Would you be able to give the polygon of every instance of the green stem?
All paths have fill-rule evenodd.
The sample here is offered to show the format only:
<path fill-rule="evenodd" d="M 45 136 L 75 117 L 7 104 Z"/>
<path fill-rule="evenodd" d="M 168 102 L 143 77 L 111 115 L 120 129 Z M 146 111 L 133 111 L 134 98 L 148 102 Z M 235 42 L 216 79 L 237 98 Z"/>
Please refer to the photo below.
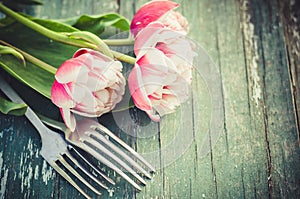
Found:
<path fill-rule="evenodd" d="M 135 64 L 136 60 L 135 58 L 124 54 L 116 51 L 111 50 L 111 51 L 115 58 L 121 61 L 126 62 L 130 64 Z"/>
<path fill-rule="evenodd" d="M 71 45 L 78 47 L 85 47 L 93 49 L 95 49 L 98 47 L 94 44 L 91 44 L 91 43 L 80 40 L 73 39 L 68 37 L 67 35 L 56 32 L 48 29 L 34 22 L 11 10 L 5 6 L 1 3 L 0 4 L 0 11 L 1 11 L 7 15 L 15 19 L 26 26 L 32 29 L 49 38 L 59 42 Z"/>
<path fill-rule="evenodd" d="M 112 46 L 121 46 L 130 45 L 134 45 L 134 40 L 130 39 L 105 39 L 103 40 L 107 45 Z"/>
<path fill-rule="evenodd" d="M 63 33 L 59 33 L 48 29 L 43 26 L 40 25 L 13 11 L 8 8 L 1 3 L 0 4 L 0 11 L 15 19 L 26 26 L 53 40 L 78 47 L 94 49 L 95 50 L 99 50 L 99 46 L 90 42 L 91 40 L 94 41 L 94 38 L 91 37 L 91 35 L 80 35 L 79 39 L 74 38 L 67 36 L 71 34 L 71 35 L 78 36 L 76 33 L 69 33 L 67 34 Z M 131 64 L 135 64 L 135 58 L 132 57 L 118 52 L 116 51 L 111 51 L 112 55 L 117 59 L 121 61 L 127 62 Z M 108 47 L 104 46 L 103 50 L 107 51 Z M 106 52 L 107 53 L 110 57 L 110 52 Z M 107 40 L 107 42 L 112 42 L 111 40 Z"/>
<path fill-rule="evenodd" d="M 14 49 L 23 55 L 25 59 L 37 66 L 51 73 L 51 74 L 55 74 L 57 70 L 56 68 L 44 62 L 29 54 L 21 50 L 16 47 L 11 45 L 12 44 L 9 44 L 4 41 L 0 40 L 0 44 L 1 43 Z"/>

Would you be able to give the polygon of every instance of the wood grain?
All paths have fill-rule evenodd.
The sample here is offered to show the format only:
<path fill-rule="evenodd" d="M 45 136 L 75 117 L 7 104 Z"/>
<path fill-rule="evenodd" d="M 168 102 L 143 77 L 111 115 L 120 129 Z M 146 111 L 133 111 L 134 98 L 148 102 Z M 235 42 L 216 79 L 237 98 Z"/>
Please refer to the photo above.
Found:
<path fill-rule="evenodd" d="M 300 194 L 299 105 L 299 59 L 299 18 L 298 3 L 292 0 L 276 1 L 240 0 L 185 0 L 180 2 L 179 10 L 184 14 L 190 23 L 189 37 L 206 51 L 215 65 L 214 71 L 219 75 L 221 98 L 220 121 L 216 122 L 211 118 L 213 93 L 209 93 L 210 88 L 217 85 L 208 84 L 205 77 L 201 76 L 202 71 L 194 70 L 192 99 L 174 114 L 164 117 L 160 123 L 149 122 L 143 113 L 135 109 L 128 112 L 104 115 L 99 120 L 129 143 L 140 153 L 145 155 L 157 168 L 157 172 L 140 193 L 136 193 L 131 187 L 121 179 L 111 198 L 298 198 Z M 37 134 L 26 118 L 1 115 L 0 120 L 0 173 L 1 179 L 0 198 L 83 198 L 80 194 L 64 180 L 58 176 L 41 158 L 38 154 L 41 145 Z M 117 12 L 131 19 L 137 10 L 147 0 L 106 0 L 45 1 L 45 6 L 28 9 L 30 13 L 38 17 L 51 18 L 71 17 L 81 14 L 99 14 L 105 12 Z M 208 129 L 221 127 L 219 135 L 212 134 Z M 109 194 L 105 192 L 103 198 L 108 198 Z M 211 140 L 205 139 L 208 134 Z"/>

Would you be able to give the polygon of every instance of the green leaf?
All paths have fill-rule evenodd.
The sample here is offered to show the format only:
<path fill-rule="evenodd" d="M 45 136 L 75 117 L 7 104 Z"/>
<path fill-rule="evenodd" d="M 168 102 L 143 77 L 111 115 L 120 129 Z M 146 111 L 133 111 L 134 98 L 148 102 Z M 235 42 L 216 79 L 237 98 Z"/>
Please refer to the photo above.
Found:
<path fill-rule="evenodd" d="M 42 5 L 44 4 L 40 1 L 36 0 L 3 0 L 2 2 L 5 4 L 16 4 L 31 5 Z"/>
<path fill-rule="evenodd" d="M 119 29 L 123 31 L 128 31 L 130 28 L 130 24 L 129 20 L 122 16 L 116 13 L 111 13 L 100 15 L 83 15 L 79 17 L 75 17 L 67 19 L 47 19 L 35 18 L 21 13 L 22 15 L 43 26 L 51 30 L 58 32 L 72 32 L 80 30 L 87 31 L 91 32 L 97 35 L 99 35 L 104 32 L 106 27 L 112 26 Z M 16 21 L 9 17 L 7 17 L 0 20 L 0 26 L 4 27 L 12 24 Z"/>
<path fill-rule="evenodd" d="M 0 26 L 0 40 L 5 41 L 22 50 L 32 55 L 57 68 L 66 60 L 71 58 L 74 53 L 78 48 L 72 46 L 66 45 L 53 41 L 38 33 L 30 29 L 19 23 L 11 23 L 6 26 Z M 50 94 L 52 85 L 54 81 L 54 75 L 36 66 L 29 62 L 26 63 L 26 67 L 23 66 L 22 63 L 10 55 L 4 55 L 0 57 L 0 66 L 10 74 L 23 83 L 37 91 L 41 94 L 50 99 Z M 129 106 L 132 106 L 132 103 L 128 103 L 130 97 L 129 90 L 125 95 L 124 100 L 120 103 L 118 107 L 115 111 L 128 109 Z M 63 26 L 60 26 L 59 29 L 63 29 Z"/>
<path fill-rule="evenodd" d="M 27 105 L 23 103 L 19 104 L 20 103 L 15 103 L 7 100 L 1 97 L 0 98 L 0 112 L 1 112 L 5 114 L 9 114 L 19 116 L 24 115 L 27 109 Z"/>
<path fill-rule="evenodd" d="M 23 61 L 23 65 L 25 65 L 25 60 L 22 54 L 17 51 L 14 49 L 10 47 L 6 46 L 0 45 L 0 54 L 10 54 Z"/>
<path fill-rule="evenodd" d="M 78 29 L 68 24 L 62 22 L 58 20 L 51 20 L 36 18 L 34 18 L 27 16 L 26 17 L 39 24 L 51 30 L 58 32 L 73 32 L 78 31 Z M 25 16 L 24 14 L 23 16 Z"/>
<path fill-rule="evenodd" d="M 82 16 L 78 18 L 78 17 L 65 20 L 61 20 L 61 21 L 81 30 L 89 31 L 93 33 L 98 35 L 102 33 L 106 27 L 112 26 L 118 28 L 123 31 L 128 31 L 130 28 L 130 24 L 129 20 L 122 16 L 116 13 L 109 13 L 107 14 L 90 16 L 88 15 L 82 15 Z"/>
<path fill-rule="evenodd" d="M 73 54 L 78 48 L 71 46 L 51 41 L 51 40 L 19 23 L 14 23 L 4 27 L 0 27 L 0 40 L 5 41 L 22 50 L 47 63 L 48 63 L 57 68 L 66 60 L 72 57 Z M 48 72 L 29 62 L 26 63 L 26 67 L 23 66 L 22 63 L 10 55 L 4 55 L 0 57 L 0 66 L 16 78 L 48 98 L 50 98 L 50 93 L 52 85 L 54 81 L 54 75 Z"/>

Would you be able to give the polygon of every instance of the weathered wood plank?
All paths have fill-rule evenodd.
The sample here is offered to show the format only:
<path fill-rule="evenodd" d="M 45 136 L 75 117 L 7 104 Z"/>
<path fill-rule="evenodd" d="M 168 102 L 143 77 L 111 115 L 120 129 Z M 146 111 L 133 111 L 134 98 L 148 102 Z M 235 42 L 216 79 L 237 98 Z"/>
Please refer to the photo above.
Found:
<path fill-rule="evenodd" d="M 25 198 L 47 198 L 56 194 L 57 186 L 57 177 L 50 166 L 42 159 L 40 158 L 39 153 L 41 144 L 36 132 L 31 125 L 25 118 L 21 118 L 5 116 L 1 114 L 0 122 L 1 128 L 1 137 L 0 141 L 1 151 L 1 168 L 1 198 L 14 198 L 22 196 Z"/>
<path fill-rule="evenodd" d="M 171 115 L 164 117 L 160 124 L 149 122 L 140 111 L 134 110 L 126 112 L 105 115 L 99 119 L 148 158 L 157 167 L 157 172 L 141 193 L 137 193 L 125 183 L 118 184 L 113 197 L 120 198 L 297 198 L 300 194 L 299 146 L 298 142 L 299 130 L 299 80 L 299 31 L 297 2 L 290 0 L 281 1 L 233 0 L 188 0 L 182 1 L 179 9 L 187 18 L 191 27 L 190 37 L 207 50 L 221 75 L 224 113 L 223 117 L 221 136 L 216 144 L 212 146 L 207 145 L 211 153 L 202 154 L 203 138 L 209 127 L 210 115 L 212 110 L 208 88 L 205 84 L 205 78 L 201 77 L 201 71 L 194 70 L 193 99 L 184 108 Z M 6 198 L 83 198 L 74 188 L 58 176 L 52 170 L 38 155 L 40 142 L 34 129 L 25 118 L 0 116 L 1 151 L 0 156 L 1 181 L 0 196 Z M 81 14 L 97 14 L 116 11 L 131 19 L 135 12 L 147 0 L 117 1 L 78 0 L 74 1 L 45 1 L 45 5 L 31 12 L 40 17 L 55 18 L 74 16 Z M 181 125 L 183 125 L 187 134 L 185 142 L 192 138 L 191 144 L 182 151 L 178 151 L 181 143 L 175 142 Z M 104 199 L 109 196 L 105 192 Z"/>
<path fill-rule="evenodd" d="M 288 198 L 298 196 L 300 191 L 295 189 L 299 183 L 299 170 L 296 165 L 299 165 L 299 158 L 297 158 L 299 151 L 299 146 L 297 140 L 297 132 L 296 119 L 293 113 L 292 94 L 290 84 L 290 79 L 287 63 L 288 58 L 285 49 L 284 36 L 279 14 L 280 14 L 279 6 L 278 2 L 266 2 L 250 1 L 249 5 L 251 9 L 253 20 L 255 27 L 254 31 L 258 35 L 259 55 L 260 64 L 258 68 L 260 78 L 262 82 L 262 95 L 261 110 L 263 110 L 264 131 L 265 135 L 268 165 L 267 171 L 268 175 L 268 187 L 269 197 L 279 197 Z M 260 4 L 259 8 L 253 8 L 256 4 Z"/>
<path fill-rule="evenodd" d="M 281 15 L 285 37 L 286 51 L 288 57 L 287 62 L 289 68 L 292 90 L 293 100 L 297 125 L 298 131 L 298 140 L 300 140 L 300 110 L 299 106 L 300 102 L 300 79 L 299 81 L 300 73 L 300 42 L 299 44 L 300 38 L 300 20 L 299 1 L 286 0 L 282 1 L 279 1 L 281 10 Z"/>

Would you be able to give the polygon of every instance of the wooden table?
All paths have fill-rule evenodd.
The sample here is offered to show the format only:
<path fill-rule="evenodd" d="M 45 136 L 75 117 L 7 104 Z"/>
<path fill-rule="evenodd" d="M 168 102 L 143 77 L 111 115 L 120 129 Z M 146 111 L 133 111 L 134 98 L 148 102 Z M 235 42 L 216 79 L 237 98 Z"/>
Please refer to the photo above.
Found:
<path fill-rule="evenodd" d="M 211 72 L 216 74 L 215 79 L 206 78 L 210 73 L 196 69 L 192 92 L 193 98 L 182 108 L 174 114 L 164 117 L 161 123 L 151 123 L 146 119 L 132 118 L 142 113 L 131 110 L 131 117 L 127 118 L 129 112 L 117 114 L 107 114 L 99 119 L 119 135 L 125 135 L 128 142 L 155 165 L 157 172 L 139 194 L 129 185 L 119 178 L 111 198 L 263 198 L 300 198 L 300 154 L 299 147 L 300 83 L 298 78 L 300 69 L 300 22 L 299 2 L 292 0 L 271 1 L 245 0 L 181 0 L 179 10 L 185 15 L 190 24 L 189 37 L 203 47 L 211 58 L 214 65 Z M 0 121 L 0 198 L 83 198 L 72 186 L 59 176 L 39 155 L 41 145 L 39 135 L 25 117 L 6 116 L 1 114 Z M 43 0 L 45 5 L 26 9 L 27 13 L 43 18 L 62 18 L 84 14 L 98 14 L 106 12 L 118 12 L 131 20 L 136 10 L 147 0 L 51 0 Z M 109 194 L 103 190 L 103 198 L 110 198 Z M 51 105 L 46 106 L 50 109 Z"/>

